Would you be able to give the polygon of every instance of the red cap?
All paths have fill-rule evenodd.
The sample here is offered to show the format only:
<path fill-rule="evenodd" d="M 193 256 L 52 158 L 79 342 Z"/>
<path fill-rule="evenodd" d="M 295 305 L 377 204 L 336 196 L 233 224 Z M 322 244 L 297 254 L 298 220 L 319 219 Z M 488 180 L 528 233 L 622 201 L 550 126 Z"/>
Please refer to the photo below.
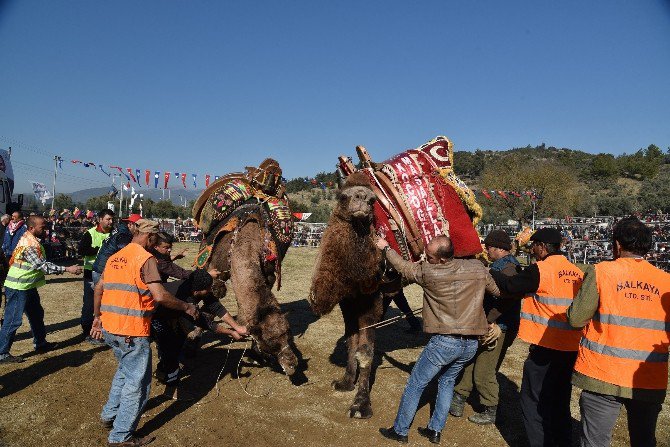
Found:
<path fill-rule="evenodd" d="M 132 214 L 125 218 L 120 219 L 127 222 L 130 222 L 135 223 L 139 220 L 143 218 L 142 217 L 140 214 Z"/>

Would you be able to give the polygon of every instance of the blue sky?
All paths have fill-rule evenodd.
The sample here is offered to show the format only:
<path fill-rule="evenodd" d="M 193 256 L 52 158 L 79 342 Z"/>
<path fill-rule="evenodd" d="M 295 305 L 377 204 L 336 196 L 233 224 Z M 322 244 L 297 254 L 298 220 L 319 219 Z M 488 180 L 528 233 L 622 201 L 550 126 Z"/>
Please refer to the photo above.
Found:
<path fill-rule="evenodd" d="M 277 158 L 289 178 L 333 170 L 338 154 L 355 155 L 354 146 L 362 143 L 378 161 L 443 133 L 461 150 L 508 148 L 542 143 L 592 152 L 629 153 L 653 143 L 665 150 L 670 144 L 670 2 L 666 1 L 393 1 L 188 1 L 0 0 L 0 149 L 11 145 L 18 191 L 26 190 L 30 179 L 51 182 L 52 154 L 110 165 L 163 171 L 222 174 L 258 164 L 265 156 Z M 57 190 L 64 192 L 109 184 L 106 176 L 67 162 Z"/>

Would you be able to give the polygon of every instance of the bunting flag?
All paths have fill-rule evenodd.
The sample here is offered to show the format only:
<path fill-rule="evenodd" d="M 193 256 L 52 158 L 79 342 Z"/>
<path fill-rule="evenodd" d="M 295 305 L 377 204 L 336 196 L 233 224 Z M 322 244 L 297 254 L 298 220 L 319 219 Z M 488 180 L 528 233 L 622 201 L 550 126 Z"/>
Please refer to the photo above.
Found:
<path fill-rule="evenodd" d="M 209 187 L 210 179 L 210 174 L 206 174 L 205 177 L 205 184 L 206 188 Z"/>
<path fill-rule="evenodd" d="M 481 190 L 481 191 L 484 196 L 488 199 L 490 199 L 493 197 L 484 189 Z"/>
<path fill-rule="evenodd" d="M 515 191 L 510 191 L 510 193 L 514 196 L 521 199 L 522 195 Z"/>
<path fill-rule="evenodd" d="M 58 156 L 57 159 L 58 166 L 62 171 L 63 169 L 62 164 L 63 160 L 62 158 Z"/>
<path fill-rule="evenodd" d="M 88 167 L 87 168 L 92 166 L 95 169 L 97 169 L 97 165 L 94 163 L 87 162 L 83 162 L 84 167 Z"/>
<path fill-rule="evenodd" d="M 130 168 L 126 168 L 127 171 L 130 176 L 130 180 L 131 178 L 134 183 L 137 183 L 137 181 L 135 177 L 132 172 L 132 169 Z"/>
<path fill-rule="evenodd" d="M 158 188 L 158 184 L 160 173 L 160 171 L 155 171 L 154 176 L 154 188 Z"/>
<path fill-rule="evenodd" d="M 101 171 L 102 172 L 109 177 L 112 175 L 109 172 L 105 171 L 103 165 L 101 164 L 100 163 L 99 167 Z"/>
<path fill-rule="evenodd" d="M 176 179 L 179 179 L 180 175 L 180 174 L 179 172 L 175 172 L 174 175 Z"/>
<path fill-rule="evenodd" d="M 164 188 L 162 189 L 167 189 L 168 184 L 170 177 L 170 173 L 169 171 L 165 171 L 164 176 Z"/>
<path fill-rule="evenodd" d="M 78 160 L 71 160 L 72 164 L 81 164 L 82 162 Z"/>
<path fill-rule="evenodd" d="M 120 166 L 110 166 L 112 165 L 108 166 L 113 169 L 117 169 L 124 177 L 125 175 L 126 180 L 129 181 L 130 179 L 130 177 L 124 172 Z"/>
<path fill-rule="evenodd" d="M 300 221 L 304 221 L 308 219 L 312 214 L 313 213 L 293 213 L 293 216 L 297 218 Z"/>
<path fill-rule="evenodd" d="M 145 183 L 147 187 L 149 186 L 150 176 L 150 170 L 146 169 L 145 172 Z"/>
<path fill-rule="evenodd" d="M 138 181 L 136 181 L 139 187 L 141 187 L 140 174 L 140 169 L 135 169 L 135 176 L 137 180 Z"/>
<path fill-rule="evenodd" d="M 181 176 L 181 180 L 184 188 L 188 187 L 186 185 L 186 178 L 187 174 L 186 173 L 182 173 Z"/>
<path fill-rule="evenodd" d="M 502 191 L 498 190 L 497 192 L 500 197 L 504 198 L 502 199 L 508 200 L 508 198 L 504 191 Z"/>
<path fill-rule="evenodd" d="M 193 187 L 196 188 L 197 188 L 197 182 L 196 184 L 197 174 L 192 174 L 193 182 Z"/>

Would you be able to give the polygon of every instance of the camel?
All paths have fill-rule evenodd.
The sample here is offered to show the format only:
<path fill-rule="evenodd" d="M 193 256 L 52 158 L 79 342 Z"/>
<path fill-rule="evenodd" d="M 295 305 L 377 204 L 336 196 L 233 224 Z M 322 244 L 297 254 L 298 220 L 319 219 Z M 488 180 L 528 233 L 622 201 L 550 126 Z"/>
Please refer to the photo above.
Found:
<path fill-rule="evenodd" d="M 275 358 L 288 377 L 296 373 L 299 353 L 294 343 L 286 315 L 281 312 L 279 304 L 271 290 L 276 280 L 281 278 L 280 266 L 292 238 L 291 214 L 281 181 L 281 171 L 276 161 L 267 158 L 259 168 L 247 168 L 247 174 L 236 173 L 227 175 L 205 190 L 194 206 L 194 217 L 203 230 L 204 238 L 195 264 L 200 268 L 217 268 L 221 273 L 213 288 L 214 295 L 222 299 L 227 293 L 225 282 L 230 279 L 238 305 L 238 321 L 247 327 L 255 343 L 255 348 L 266 357 Z"/>
<path fill-rule="evenodd" d="M 384 236 L 395 250 L 407 260 L 420 261 L 425 245 L 435 236 L 441 234 L 450 235 L 454 244 L 455 254 L 460 257 L 471 256 L 481 253 L 481 246 L 474 225 L 481 216 L 481 209 L 474 199 L 474 194 L 454 174 L 452 168 L 453 152 L 451 142 L 444 137 L 438 137 L 419 148 L 406 151 L 382 164 L 372 163 L 364 147 L 356 147 L 363 167 L 356 169 L 349 158 L 341 156 L 338 171 L 341 180 L 338 201 L 324 232 L 310 290 L 309 301 L 313 311 L 320 316 L 327 314 L 339 303 L 344 320 L 347 349 L 347 365 L 342 378 L 331 383 L 336 391 L 352 391 L 358 381 L 358 389 L 348 415 L 354 418 L 370 418 L 373 413 L 370 398 L 370 378 L 374 354 L 375 332 L 373 325 L 379 321 L 383 313 L 383 298 L 401 292 L 402 283 L 397 273 L 383 266 L 381 253 L 376 249 L 375 240 L 378 234 Z"/>

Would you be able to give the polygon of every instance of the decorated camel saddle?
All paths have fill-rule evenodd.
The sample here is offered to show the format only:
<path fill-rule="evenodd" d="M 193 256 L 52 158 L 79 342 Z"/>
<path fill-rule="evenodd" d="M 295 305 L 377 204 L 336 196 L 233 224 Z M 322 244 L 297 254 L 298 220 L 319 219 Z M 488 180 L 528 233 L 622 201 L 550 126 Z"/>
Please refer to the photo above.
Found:
<path fill-rule="evenodd" d="M 415 149 L 409 149 L 382 163 L 374 163 L 363 146 L 356 148 L 362 166 L 359 170 L 366 174 L 378 199 L 374 206 L 376 232 L 385 237 L 389 244 L 407 260 L 417 261 L 421 257 L 425 247 L 431 239 L 439 235 L 448 235 L 452 241 L 456 258 L 480 254 L 482 248 L 475 226 L 482 216 L 482 210 L 468 186 L 457 177 L 453 169 L 453 144 L 445 137 L 440 136 Z M 349 157 L 339 157 L 338 176 L 342 179 L 357 170 Z"/>
<path fill-rule="evenodd" d="M 247 167 L 245 173 L 231 173 L 220 178 L 203 192 L 195 203 L 192 212 L 197 225 L 203 232 L 204 237 L 195 264 L 199 269 L 207 265 L 216 242 L 227 233 L 235 234 L 243 225 L 252 220 L 258 222 L 262 232 L 261 236 L 265 242 L 265 262 L 273 269 L 280 271 L 280 263 L 288 248 L 293 237 L 293 225 L 289 203 L 282 180 L 282 171 L 278 163 L 272 159 L 266 159 L 257 167 Z"/>

